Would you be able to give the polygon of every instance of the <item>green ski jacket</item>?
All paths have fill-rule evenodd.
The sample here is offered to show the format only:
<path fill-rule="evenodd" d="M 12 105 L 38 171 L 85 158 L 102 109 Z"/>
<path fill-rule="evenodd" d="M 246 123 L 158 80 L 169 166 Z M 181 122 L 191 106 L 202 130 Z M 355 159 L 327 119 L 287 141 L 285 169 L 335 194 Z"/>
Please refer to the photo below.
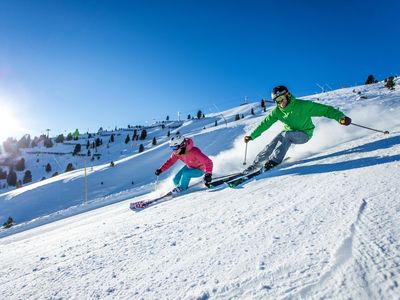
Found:
<path fill-rule="evenodd" d="M 260 124 L 250 135 L 252 139 L 255 139 L 272 126 L 275 122 L 279 120 L 284 123 L 284 131 L 304 131 L 311 139 L 315 126 L 310 117 L 326 117 L 335 120 L 339 122 L 341 118 L 345 117 L 344 113 L 334 108 L 334 107 L 306 100 L 297 99 L 293 96 L 292 96 L 289 103 L 285 108 L 281 108 L 278 106 L 273 109 Z"/>

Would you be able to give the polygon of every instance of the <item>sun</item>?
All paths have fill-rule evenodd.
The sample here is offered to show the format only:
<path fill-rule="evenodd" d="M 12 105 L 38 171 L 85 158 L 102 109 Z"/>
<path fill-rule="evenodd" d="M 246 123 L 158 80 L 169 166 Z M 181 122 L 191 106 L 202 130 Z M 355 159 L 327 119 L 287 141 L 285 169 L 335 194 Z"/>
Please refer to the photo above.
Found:
<path fill-rule="evenodd" d="M 22 129 L 15 115 L 11 106 L 1 103 L 0 104 L 0 142 L 2 142 L 8 138 L 9 137 L 14 137 L 18 139 L 22 133 Z"/>

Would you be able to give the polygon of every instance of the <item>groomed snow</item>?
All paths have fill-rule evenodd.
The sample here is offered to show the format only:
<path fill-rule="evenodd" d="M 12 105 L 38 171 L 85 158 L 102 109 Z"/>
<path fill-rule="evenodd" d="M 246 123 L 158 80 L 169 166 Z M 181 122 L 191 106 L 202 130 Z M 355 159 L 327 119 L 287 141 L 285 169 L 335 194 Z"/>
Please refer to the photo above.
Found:
<path fill-rule="evenodd" d="M 359 87 L 369 99 L 357 99 L 351 88 L 308 97 L 341 108 L 356 123 L 392 132 L 388 135 L 352 126 L 345 127 L 332 120 L 315 118 L 317 128 L 312 141 L 289 150 L 290 159 L 279 167 L 236 189 L 205 190 L 200 183 L 192 188 L 193 192 L 136 213 L 129 210 L 129 202 L 153 197 L 171 188 L 171 177 L 180 165 L 167 174 L 163 174 L 155 192 L 153 171 L 168 157 L 168 145 L 162 144 L 141 154 L 123 159 L 113 168 L 106 166 L 93 170 L 88 177 L 91 189 L 89 202 L 82 204 L 82 169 L 67 175 L 64 179 L 1 195 L 0 206 L 25 216 L 26 221 L 0 233 L 0 294 L 2 299 L 269 299 L 400 299 L 400 206 L 399 195 L 400 153 L 400 91 L 389 92 L 379 84 Z M 242 169 L 244 154 L 243 136 L 254 128 L 264 116 L 260 114 L 234 122 L 204 129 L 194 126 L 186 132 L 202 150 L 214 159 L 216 175 Z M 249 145 L 248 162 L 280 131 L 281 125 L 277 125 Z M 25 207 L 31 201 L 35 202 L 38 208 L 49 211 L 45 215 L 27 211 Z M 51 203 L 54 198 L 71 204 L 58 211 Z M 121 179 L 133 173 L 138 184 L 133 188 Z M 95 183 L 108 179 L 110 184 L 98 189 Z"/>

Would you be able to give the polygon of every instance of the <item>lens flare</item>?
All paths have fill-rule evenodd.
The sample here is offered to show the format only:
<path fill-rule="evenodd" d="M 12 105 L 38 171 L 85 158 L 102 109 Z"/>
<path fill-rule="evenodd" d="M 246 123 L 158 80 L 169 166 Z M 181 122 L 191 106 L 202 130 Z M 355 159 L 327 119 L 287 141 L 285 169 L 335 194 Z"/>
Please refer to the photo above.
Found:
<path fill-rule="evenodd" d="M 1 103 L 0 104 L 0 142 L 2 142 L 8 138 L 8 137 L 12 137 L 19 138 L 23 131 L 11 107 L 8 105 Z"/>

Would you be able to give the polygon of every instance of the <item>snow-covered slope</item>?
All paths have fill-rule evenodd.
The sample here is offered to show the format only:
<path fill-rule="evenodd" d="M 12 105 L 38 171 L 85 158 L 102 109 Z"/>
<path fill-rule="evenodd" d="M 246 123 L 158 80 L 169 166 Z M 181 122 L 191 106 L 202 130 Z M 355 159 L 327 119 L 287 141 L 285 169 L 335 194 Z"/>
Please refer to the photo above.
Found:
<path fill-rule="evenodd" d="M 321 101 L 341 108 L 357 123 L 392 132 L 388 136 L 353 126 L 345 127 L 324 118 L 315 119 L 317 126 L 313 139 L 305 145 L 296 146 L 289 151 L 290 160 L 239 189 L 204 190 L 200 184 L 194 187 L 193 192 L 136 213 L 128 209 L 130 201 L 151 197 L 170 187 L 170 175 L 166 174 L 153 193 L 154 170 L 168 155 L 169 151 L 165 143 L 146 152 L 122 159 L 113 169 L 105 165 L 94 169 L 88 179 L 91 192 L 88 203 L 81 204 L 84 196 L 78 196 L 83 189 L 82 171 L 78 170 L 60 180 L 17 193 L 1 195 L 2 208 L 13 207 L 17 213 L 19 200 L 29 207 L 29 198 L 45 210 L 44 199 L 53 207 L 48 213 L 29 219 L 33 214 L 23 212 L 30 221 L 1 232 L 0 247 L 0 295 L 5 299 L 90 299 L 95 298 L 116 299 L 283 299 L 333 298 L 338 299 L 398 299 L 400 275 L 400 206 L 398 181 L 400 170 L 400 100 L 398 91 L 387 92 L 378 85 L 365 87 L 374 98 L 358 100 L 351 88 L 316 96 Z M 244 156 L 243 135 L 256 126 L 263 116 L 259 114 L 236 122 L 187 131 L 204 152 L 212 156 L 215 163 L 215 173 L 220 174 L 241 169 Z M 249 144 L 249 161 L 281 129 L 278 123 L 260 138 Z M 79 197 L 74 206 L 58 212 L 52 204 L 53 198 L 67 201 L 71 193 Z M 120 181 L 129 174 L 133 174 L 128 183 Z M 118 203 L 76 214 L 112 202 Z M 94 184 L 104 179 L 103 187 Z M 138 187 L 132 187 L 132 179 Z"/>
<path fill-rule="evenodd" d="M 0 195 L 0 221 L 2 225 L 10 215 L 19 224 L 6 233 L 0 231 L 0 236 L 15 231 L 24 230 L 26 226 L 31 227 L 53 220 L 115 202 L 137 195 L 143 194 L 153 190 L 155 178 L 154 172 L 170 155 L 166 134 L 167 129 L 159 127 L 149 132 L 149 136 L 156 136 L 159 141 L 159 145 L 146 147 L 146 151 L 129 155 L 124 155 L 115 161 L 115 166 L 111 167 L 109 162 L 92 166 L 87 162 L 86 180 L 84 176 L 85 172 L 82 168 L 41 181 L 4 193 Z M 217 155 L 225 149 L 230 149 L 236 139 L 244 134 L 244 128 L 247 118 L 237 122 L 233 121 L 235 114 L 249 114 L 253 105 L 249 104 L 232 109 L 204 119 L 187 121 L 179 128 L 172 130 L 172 134 L 178 131 L 183 135 L 193 137 L 195 143 L 206 153 L 211 156 Z M 125 133 L 115 137 L 116 141 L 110 145 L 110 149 L 104 149 L 113 153 L 132 153 L 124 143 L 118 143 L 118 139 L 124 141 Z M 85 157 L 76 157 L 75 165 L 83 167 Z M 215 169 L 216 174 L 228 171 L 224 169 Z M 55 147 L 62 148 L 62 144 Z M 67 163 L 58 163 L 65 166 Z M 87 183 L 87 195 L 85 188 Z M 217 119 L 217 126 L 214 125 Z M 107 154 L 103 152 L 103 157 Z"/>

